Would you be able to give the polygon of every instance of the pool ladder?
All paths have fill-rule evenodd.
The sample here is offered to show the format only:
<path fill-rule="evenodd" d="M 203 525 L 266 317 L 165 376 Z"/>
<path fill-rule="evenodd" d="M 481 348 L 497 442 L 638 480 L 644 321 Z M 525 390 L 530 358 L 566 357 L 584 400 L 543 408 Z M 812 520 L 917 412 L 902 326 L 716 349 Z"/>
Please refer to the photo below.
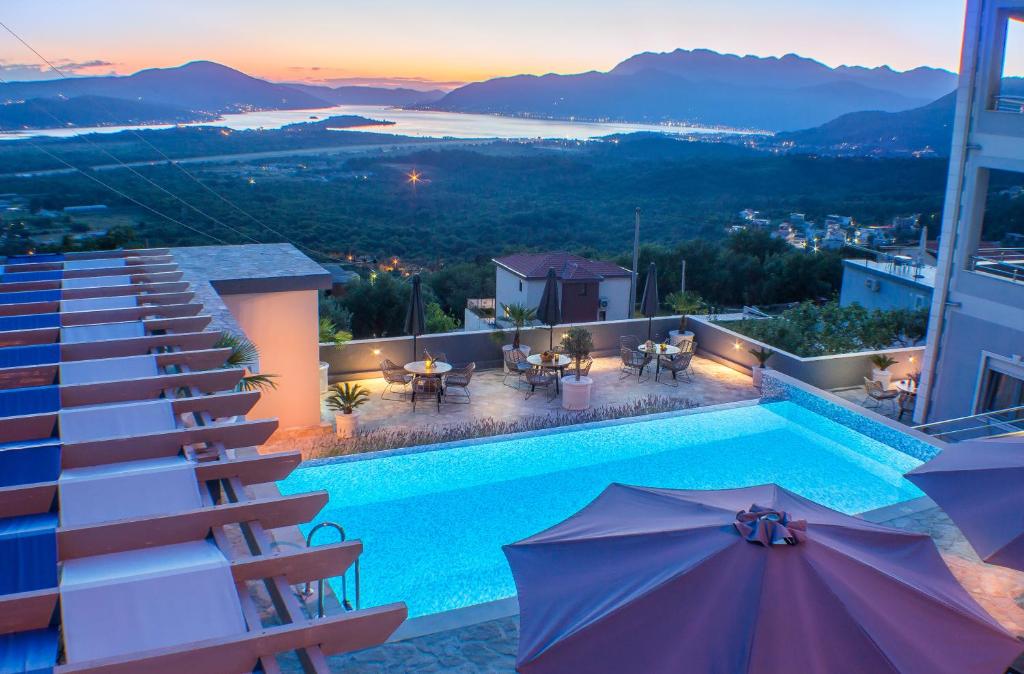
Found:
<path fill-rule="evenodd" d="M 311 547 L 312 540 L 317 531 L 326 527 L 332 528 L 339 533 L 341 542 L 346 541 L 346 533 L 342 526 L 333 522 L 326 521 L 317 524 L 310 531 L 306 539 L 306 547 Z M 360 588 L 360 562 L 358 558 L 354 562 L 355 610 L 361 609 Z M 325 579 L 321 578 L 317 581 L 318 607 L 318 617 L 322 619 L 325 615 L 324 590 Z M 344 610 L 349 611 L 354 610 L 348 598 L 347 581 L 347 570 L 342 575 L 342 596 L 341 603 Z M 312 596 L 312 581 L 307 581 L 301 596 L 305 600 Z"/>

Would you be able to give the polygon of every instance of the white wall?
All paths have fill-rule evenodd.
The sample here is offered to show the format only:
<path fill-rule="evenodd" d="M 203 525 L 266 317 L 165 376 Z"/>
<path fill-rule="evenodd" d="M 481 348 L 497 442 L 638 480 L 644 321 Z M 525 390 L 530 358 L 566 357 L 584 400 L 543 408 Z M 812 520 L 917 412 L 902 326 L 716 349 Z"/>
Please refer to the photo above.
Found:
<path fill-rule="evenodd" d="M 607 315 L 606 320 L 623 320 L 631 318 L 629 309 L 630 297 L 630 277 L 615 277 L 607 278 L 599 284 L 599 296 L 608 299 Z"/>
<path fill-rule="evenodd" d="M 495 309 L 496 315 L 501 316 L 501 305 L 522 304 L 527 305 L 526 285 L 524 281 L 523 285 L 524 289 L 520 292 L 519 288 L 520 278 L 503 267 L 497 266 L 496 273 Z"/>
<path fill-rule="evenodd" d="M 222 295 L 222 299 L 246 335 L 260 351 L 260 372 L 278 375 L 275 380 L 277 388 L 263 392 L 259 401 L 248 416 L 252 418 L 277 417 L 281 429 L 313 426 L 320 423 L 318 315 L 316 290 Z"/>

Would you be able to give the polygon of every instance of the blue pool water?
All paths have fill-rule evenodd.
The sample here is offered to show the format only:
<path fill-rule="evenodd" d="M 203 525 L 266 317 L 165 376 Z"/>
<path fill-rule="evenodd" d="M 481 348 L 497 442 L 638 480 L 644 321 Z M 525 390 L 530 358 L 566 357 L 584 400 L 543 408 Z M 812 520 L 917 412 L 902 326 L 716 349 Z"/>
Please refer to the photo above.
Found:
<path fill-rule="evenodd" d="M 278 486 L 287 494 L 326 488 L 331 501 L 316 521 L 330 520 L 344 525 L 350 538 L 362 538 L 362 606 L 405 601 L 414 617 L 515 595 L 515 588 L 500 546 L 525 538 L 558 522 L 582 508 L 612 482 L 661 487 L 699 489 L 733 488 L 773 482 L 815 501 L 851 515 L 920 496 L 921 492 L 901 476 L 922 462 L 795 404 L 786 401 L 629 423 L 554 432 L 508 440 L 489 441 L 439 450 L 301 467 Z"/>

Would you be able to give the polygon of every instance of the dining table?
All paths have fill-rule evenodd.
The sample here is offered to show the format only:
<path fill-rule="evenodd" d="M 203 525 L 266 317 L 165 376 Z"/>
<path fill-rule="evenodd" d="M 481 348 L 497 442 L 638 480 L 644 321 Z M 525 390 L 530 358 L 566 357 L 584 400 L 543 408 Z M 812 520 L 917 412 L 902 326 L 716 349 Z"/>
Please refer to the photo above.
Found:
<path fill-rule="evenodd" d="M 655 379 L 657 380 L 660 370 L 661 356 L 672 356 L 681 353 L 681 347 L 663 343 L 659 344 L 653 344 L 649 349 L 645 343 L 639 345 L 638 350 L 646 354 L 656 355 L 655 362 L 656 366 Z"/>
<path fill-rule="evenodd" d="M 554 358 L 547 361 L 543 360 L 541 354 L 533 354 L 527 357 L 527 362 L 535 367 L 539 367 L 543 369 L 552 369 L 556 370 L 555 387 L 557 394 L 559 391 L 559 381 L 564 372 L 564 368 L 572 362 L 572 359 L 565 355 L 561 354 L 556 354 Z"/>

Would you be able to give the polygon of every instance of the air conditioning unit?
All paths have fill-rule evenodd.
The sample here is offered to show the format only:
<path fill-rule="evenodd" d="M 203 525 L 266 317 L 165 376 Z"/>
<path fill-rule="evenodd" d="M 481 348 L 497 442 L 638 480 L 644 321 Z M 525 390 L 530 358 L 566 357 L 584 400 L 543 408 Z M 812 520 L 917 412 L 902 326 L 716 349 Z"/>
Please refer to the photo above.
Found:
<path fill-rule="evenodd" d="M 607 297 L 600 297 L 599 302 L 599 307 L 606 310 L 609 304 L 609 301 Z"/>
<path fill-rule="evenodd" d="M 870 291 L 874 292 L 878 292 L 880 289 L 880 284 L 879 280 L 872 278 L 867 278 L 864 282 L 865 287 Z"/>

